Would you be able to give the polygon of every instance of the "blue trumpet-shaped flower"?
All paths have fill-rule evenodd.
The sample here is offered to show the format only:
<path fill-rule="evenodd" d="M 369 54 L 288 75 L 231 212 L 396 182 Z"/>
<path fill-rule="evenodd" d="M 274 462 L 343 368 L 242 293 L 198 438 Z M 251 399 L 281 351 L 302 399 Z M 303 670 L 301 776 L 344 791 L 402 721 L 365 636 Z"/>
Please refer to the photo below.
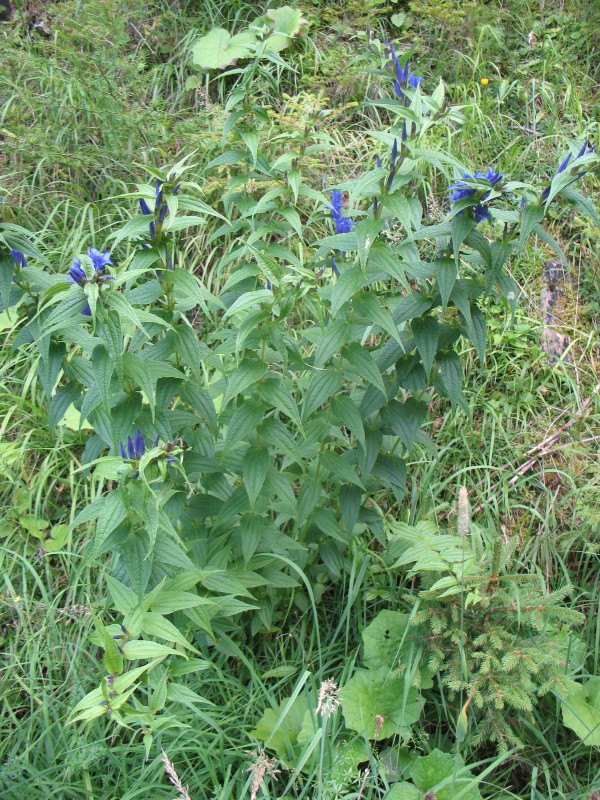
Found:
<path fill-rule="evenodd" d="M 112 265 L 112 262 L 110 258 L 110 251 L 102 252 L 92 246 L 88 251 L 87 255 L 92 261 L 94 267 L 97 271 L 104 270 L 107 265 Z"/>
<path fill-rule="evenodd" d="M 342 192 L 338 190 L 331 190 L 332 201 L 329 207 L 331 211 L 332 218 L 335 225 L 336 234 L 348 233 L 356 223 L 351 219 L 343 215 L 342 210 Z"/>
<path fill-rule="evenodd" d="M 595 151 L 595 145 L 591 145 L 589 141 L 585 140 L 579 151 L 575 157 L 576 160 L 585 155 L 589 155 Z M 553 177 L 553 178 L 566 170 L 570 162 L 572 154 L 570 152 L 560 165 Z M 542 193 L 542 200 L 545 200 L 549 196 L 551 187 L 549 185 Z M 573 176 L 573 181 L 581 177 L 586 174 L 584 170 Z"/>
<path fill-rule="evenodd" d="M 148 215 L 152 214 L 152 211 L 144 198 L 139 198 L 138 200 L 140 207 L 140 209 L 143 215 Z"/>
<path fill-rule="evenodd" d="M 390 55 L 394 69 L 395 76 L 393 80 L 394 89 L 398 97 L 404 97 L 403 87 L 409 86 L 414 89 L 418 87 L 419 83 L 423 81 L 423 77 L 415 75 L 409 71 L 409 60 L 406 61 L 404 67 L 402 67 L 396 53 L 394 45 L 390 43 Z M 404 98 L 406 104 L 408 99 Z"/>
<path fill-rule="evenodd" d="M 106 273 L 106 266 L 112 263 L 110 256 L 110 251 L 102 252 L 93 247 L 88 250 L 87 254 L 91 261 L 96 271 L 93 280 L 104 282 L 113 279 L 115 277 Z M 67 278 L 67 282 L 73 283 L 82 286 L 89 281 L 79 259 L 74 256 L 73 264 L 69 270 Z M 86 316 L 91 316 L 91 308 L 87 303 L 80 313 Z"/>
<path fill-rule="evenodd" d="M 81 266 L 81 263 L 79 259 L 75 257 L 73 260 L 73 266 L 69 270 L 67 280 L 68 282 L 77 284 L 81 286 L 87 281 L 87 277 L 85 272 Z"/>
<path fill-rule="evenodd" d="M 488 181 L 493 188 L 504 176 L 490 167 L 485 172 L 481 171 L 476 171 L 473 175 L 465 172 L 461 180 L 457 181 L 448 188 L 453 191 L 447 197 L 453 204 L 480 191 L 474 187 L 465 182 L 480 179 Z M 473 215 L 477 222 L 491 218 L 487 203 L 482 202 L 477 204 L 473 208 Z M 490 195 L 489 191 L 483 194 L 480 199 L 483 201 Z M 459 214 L 463 213 L 464 209 L 458 212 Z"/>
<path fill-rule="evenodd" d="M 138 426 L 135 432 L 134 436 L 128 435 L 126 442 L 120 442 L 119 445 L 121 457 L 126 461 L 133 461 L 138 460 L 144 455 L 146 448 L 145 439 Z M 172 450 L 174 443 L 169 443 L 163 447 L 165 447 L 166 454 Z M 152 443 L 153 448 L 157 447 L 159 442 L 159 436 L 157 436 Z M 169 462 L 177 461 L 179 459 L 171 457 L 166 460 Z"/>
<path fill-rule="evenodd" d="M 127 438 L 126 443 L 120 442 L 120 451 L 121 455 L 124 460 L 136 460 L 141 458 L 145 452 L 145 440 L 138 426 L 133 438 L 129 434 Z M 157 437 L 153 446 L 158 445 L 158 437 Z"/>
<path fill-rule="evenodd" d="M 11 255 L 15 262 L 17 266 L 24 268 L 28 267 L 27 266 L 27 262 L 26 257 L 24 253 L 14 248 L 11 248 Z"/>

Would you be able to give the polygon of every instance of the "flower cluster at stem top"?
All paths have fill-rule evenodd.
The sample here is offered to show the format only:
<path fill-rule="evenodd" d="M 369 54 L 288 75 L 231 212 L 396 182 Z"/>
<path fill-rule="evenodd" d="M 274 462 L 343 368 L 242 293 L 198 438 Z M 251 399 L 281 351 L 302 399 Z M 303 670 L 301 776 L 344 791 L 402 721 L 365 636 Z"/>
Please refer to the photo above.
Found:
<path fill-rule="evenodd" d="M 79 259 L 75 257 L 73 259 L 73 264 L 68 273 L 67 282 L 73 283 L 82 286 L 91 282 L 104 282 L 115 278 L 106 272 L 107 266 L 112 264 L 110 251 L 101 252 L 97 248 L 93 247 L 88 250 L 87 255 L 91 260 L 95 271 L 93 278 L 88 279 Z M 87 316 L 91 316 L 91 310 L 89 305 L 86 305 L 81 313 Z"/>
<path fill-rule="evenodd" d="M 390 54 L 395 74 L 393 81 L 394 90 L 399 98 L 404 98 L 405 105 L 407 101 L 403 89 L 407 86 L 414 89 L 418 87 L 419 83 L 423 81 L 423 77 L 409 72 L 409 60 L 406 61 L 404 67 L 402 67 L 396 53 L 393 43 L 388 46 L 390 46 Z"/>
<path fill-rule="evenodd" d="M 490 167 L 485 171 L 477 171 L 472 174 L 465 172 L 462 177 L 462 179 L 457 181 L 448 188 L 452 191 L 447 197 L 453 204 L 480 191 L 480 190 L 468 185 L 466 181 L 479 180 L 483 179 L 489 182 L 493 188 L 504 176 Z M 480 202 L 473 207 L 473 215 L 477 222 L 492 218 L 488 208 L 489 204 L 484 202 L 490 195 L 490 191 L 483 193 L 480 198 Z M 457 213 L 462 214 L 465 208 Z"/>
<path fill-rule="evenodd" d="M 128 435 L 126 442 L 120 442 L 119 444 L 121 457 L 126 461 L 139 460 L 144 454 L 146 450 L 145 439 L 138 426 L 135 432 L 134 436 Z M 152 444 L 153 448 L 158 446 L 160 437 L 157 435 Z M 165 452 L 169 452 L 173 446 L 173 442 L 165 446 Z M 171 457 L 166 460 L 170 462 L 177 461 L 177 458 Z"/>
<path fill-rule="evenodd" d="M 356 223 L 351 219 L 343 215 L 342 210 L 342 192 L 338 190 L 331 190 L 332 200 L 330 206 L 331 213 L 335 226 L 336 234 L 348 233 Z"/>

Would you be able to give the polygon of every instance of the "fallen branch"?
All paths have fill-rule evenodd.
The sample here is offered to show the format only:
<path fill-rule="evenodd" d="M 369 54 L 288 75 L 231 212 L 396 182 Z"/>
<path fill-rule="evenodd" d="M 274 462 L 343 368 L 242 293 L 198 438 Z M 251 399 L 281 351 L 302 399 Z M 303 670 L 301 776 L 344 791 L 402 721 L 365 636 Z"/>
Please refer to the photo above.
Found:
<path fill-rule="evenodd" d="M 582 418 L 596 394 L 600 391 L 600 382 L 574 414 L 571 419 L 559 427 L 556 431 L 534 446 L 524 454 L 525 461 L 519 465 L 515 466 L 516 459 L 508 462 L 490 474 L 497 475 L 506 470 L 512 469 L 513 473 L 508 480 L 508 485 L 513 486 L 518 480 L 522 476 L 532 469 L 540 458 L 549 455 L 556 449 L 554 445 L 565 431 Z M 473 514 L 482 511 L 489 499 L 498 489 L 503 481 L 499 480 L 491 486 L 486 499 L 473 508 Z M 486 480 L 482 479 L 475 485 L 474 489 L 481 488 Z M 567 411 L 563 411 L 552 424 L 553 426 Z M 581 441 L 593 441 L 599 437 L 591 437 Z"/>

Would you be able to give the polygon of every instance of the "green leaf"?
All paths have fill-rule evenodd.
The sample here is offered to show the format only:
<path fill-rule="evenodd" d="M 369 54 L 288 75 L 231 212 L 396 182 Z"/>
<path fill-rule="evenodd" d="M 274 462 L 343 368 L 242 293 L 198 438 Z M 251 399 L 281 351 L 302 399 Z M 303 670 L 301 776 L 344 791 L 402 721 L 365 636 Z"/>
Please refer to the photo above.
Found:
<path fill-rule="evenodd" d="M 392 317 L 396 325 L 401 325 L 402 323 L 419 316 L 430 309 L 432 305 L 432 300 L 419 291 L 415 291 L 410 294 L 402 297 L 392 312 Z"/>
<path fill-rule="evenodd" d="M 114 365 L 105 346 L 99 344 L 94 350 L 92 356 L 92 364 L 96 385 L 105 404 L 108 406 L 109 399 L 111 394 L 110 389 L 111 380 L 114 369 Z"/>
<path fill-rule="evenodd" d="M 389 209 L 392 213 L 402 225 L 405 231 L 410 234 L 412 229 L 411 218 L 411 210 L 408 201 L 402 192 L 396 191 L 389 195 L 385 196 L 382 200 L 385 208 Z"/>
<path fill-rule="evenodd" d="M 414 688 L 408 686 L 403 677 L 392 674 L 387 666 L 376 670 L 359 670 L 340 692 L 342 708 L 347 727 L 370 739 L 385 739 L 396 734 L 406 740 L 411 734 L 411 726 L 419 720 L 425 702 Z"/>
<path fill-rule="evenodd" d="M 338 395 L 332 399 L 331 407 L 333 416 L 336 422 L 341 425 L 348 428 L 364 448 L 365 446 L 365 434 L 363 421 L 358 408 L 348 395 Z"/>
<path fill-rule="evenodd" d="M 418 433 L 427 415 L 427 404 L 422 401 L 418 401 L 411 397 L 402 403 L 395 400 L 388 404 L 381 412 L 381 416 L 384 423 L 390 426 L 394 432 L 402 441 L 409 452 L 411 450 Z"/>
<path fill-rule="evenodd" d="M 467 213 L 457 214 L 451 219 L 452 241 L 456 267 L 458 268 L 460 257 L 460 249 L 462 244 L 469 235 L 476 227 L 477 223 L 471 214 Z"/>
<path fill-rule="evenodd" d="M 342 346 L 347 342 L 349 327 L 348 323 L 343 320 L 337 320 L 326 327 L 318 341 L 314 357 L 314 366 L 318 368 L 324 365 L 327 360 L 333 355 L 340 350 Z"/>
<path fill-rule="evenodd" d="M 407 781 L 400 781 L 392 784 L 390 789 L 385 796 L 383 800 L 422 800 L 422 794 L 415 785 Z"/>
<path fill-rule="evenodd" d="M 235 314 L 239 314 L 250 309 L 258 306 L 264 302 L 268 302 L 272 303 L 273 299 L 273 293 L 269 290 L 264 289 L 247 292 L 235 300 L 233 304 L 226 310 L 223 319 Z"/>
<path fill-rule="evenodd" d="M 245 401 L 240 407 L 235 410 L 229 422 L 225 439 L 225 450 L 227 450 L 241 441 L 245 441 L 248 435 L 262 420 L 264 416 L 264 408 L 261 403 L 249 401 Z"/>
<path fill-rule="evenodd" d="M 261 491 L 270 465 L 269 448 L 250 446 L 246 452 L 243 462 L 243 477 L 252 509 Z"/>
<path fill-rule="evenodd" d="M 55 427 L 62 419 L 70 406 L 80 398 L 81 394 L 81 388 L 76 382 L 70 382 L 65 386 L 60 386 L 52 397 L 50 401 L 48 413 L 48 426 L 52 432 Z"/>
<path fill-rule="evenodd" d="M 462 800 L 481 800 L 481 795 L 478 788 L 478 779 L 465 767 L 463 758 L 458 754 L 454 755 L 442 752 L 436 748 L 427 756 L 419 757 L 411 769 L 411 777 L 421 794 L 431 791 L 438 800 L 453 800 L 458 797 Z"/>
<path fill-rule="evenodd" d="M 596 226 L 600 226 L 600 219 L 592 202 L 580 192 L 571 186 L 568 186 L 561 190 L 560 194 L 584 215 L 591 219 Z"/>
<path fill-rule="evenodd" d="M 545 211 L 543 206 L 538 204 L 527 203 L 521 213 L 521 226 L 519 240 L 519 245 L 522 248 L 528 236 L 543 219 L 545 215 Z"/>
<path fill-rule="evenodd" d="M 433 262 L 438 288 L 441 296 L 443 309 L 446 309 L 454 284 L 457 278 L 457 267 L 455 261 L 450 258 L 444 257 Z"/>
<path fill-rule="evenodd" d="M 360 488 L 352 485 L 341 485 L 339 492 L 339 498 L 341 517 L 347 532 L 352 535 L 355 526 L 359 516 L 362 497 L 362 492 Z"/>
<path fill-rule="evenodd" d="M 267 11 L 266 17 L 276 24 L 274 31 L 267 39 L 265 45 L 266 49 L 278 52 L 284 49 L 290 45 L 294 37 L 298 36 L 302 31 L 308 27 L 309 23 L 302 15 L 302 10 L 288 6 L 278 8 Z"/>
<path fill-rule="evenodd" d="M 122 673 L 124 661 L 122 653 L 119 651 L 117 643 L 112 637 L 105 627 L 101 625 L 102 631 L 102 645 L 104 650 L 103 659 L 103 665 L 109 674 L 118 673 Z"/>
<path fill-rule="evenodd" d="M 385 221 L 371 219 L 373 220 L 364 220 L 355 226 L 354 231 L 358 245 L 358 250 L 359 262 L 363 270 L 366 266 L 370 248 L 375 242 Z"/>
<path fill-rule="evenodd" d="M 162 614 L 170 614 L 176 611 L 192 608 L 199 606 L 211 606 L 215 604 L 210 598 L 202 597 L 194 593 L 182 591 L 170 590 L 161 590 L 160 594 L 152 602 L 150 607 L 152 611 Z"/>
<path fill-rule="evenodd" d="M 103 542 L 114 529 L 126 518 L 128 511 L 124 503 L 119 489 L 112 491 L 106 498 L 101 510 L 101 515 L 96 526 L 96 534 L 94 540 L 94 544 L 95 552 L 98 552 Z"/>
<path fill-rule="evenodd" d="M 245 567 L 246 566 L 260 545 L 261 540 L 266 532 L 266 523 L 263 517 L 252 513 L 244 515 L 240 522 L 241 544 Z"/>
<path fill-rule="evenodd" d="M 381 611 L 362 633 L 364 655 L 363 660 L 365 666 L 374 669 L 385 667 L 391 670 L 396 669 L 400 666 L 400 657 L 406 651 L 411 640 L 407 633 L 409 625 L 409 616 L 400 612 L 386 609 Z"/>
<path fill-rule="evenodd" d="M 119 315 L 114 311 L 108 311 L 103 325 L 99 326 L 99 332 L 104 340 L 106 348 L 116 370 L 118 375 L 122 378 L 123 373 L 122 364 L 123 340 Z"/>
<path fill-rule="evenodd" d="M 469 336 L 474 345 L 480 361 L 484 362 L 485 358 L 486 338 L 487 336 L 485 315 L 478 306 L 473 303 L 470 310 L 471 322 L 469 326 Z"/>
<path fill-rule="evenodd" d="M 293 396 L 285 387 L 282 381 L 277 381 L 269 380 L 258 387 L 262 397 L 268 403 L 272 405 L 292 420 L 300 430 L 302 428 L 302 422 L 297 404 Z"/>
<path fill-rule="evenodd" d="M 207 35 L 199 39 L 192 49 L 192 62 L 203 69 L 220 69 L 234 64 L 240 58 L 249 58 L 255 50 L 256 36 L 250 31 L 244 31 L 232 37 L 229 32 L 221 28 L 213 28 Z"/>
<path fill-rule="evenodd" d="M 324 370 L 315 372 L 309 386 L 304 399 L 302 411 L 302 418 L 306 419 L 318 408 L 322 405 L 339 390 L 342 382 L 342 375 L 332 367 L 329 367 Z"/>
<path fill-rule="evenodd" d="M 276 708 L 267 709 L 252 732 L 253 736 L 260 741 L 264 742 L 266 747 L 273 748 L 280 758 L 287 758 L 288 754 L 293 752 L 298 743 L 298 737 L 301 731 L 306 712 L 310 710 L 309 698 L 305 695 L 298 695 L 286 710 L 289 700 L 282 701 Z"/>
<path fill-rule="evenodd" d="M 360 316 L 365 317 L 370 320 L 373 324 L 377 325 L 393 337 L 402 348 L 402 342 L 398 332 L 397 327 L 391 315 L 382 305 L 380 300 L 374 293 L 365 293 L 354 300 L 353 304 Z"/>
<path fill-rule="evenodd" d="M 125 375 L 141 388 L 147 399 L 151 410 L 152 418 L 154 418 L 155 406 L 155 394 L 156 378 L 153 377 L 146 361 L 136 354 L 127 351 L 123 355 L 123 367 Z"/>
<path fill-rule="evenodd" d="M 362 272 L 354 267 L 350 267 L 342 272 L 333 287 L 331 294 L 331 313 L 333 317 L 336 317 L 339 311 L 345 303 L 359 291 L 362 289 L 366 282 L 366 278 Z"/>
<path fill-rule="evenodd" d="M 311 478 L 305 478 L 301 483 L 298 495 L 298 523 L 303 524 L 311 513 L 322 496 L 323 488 L 321 482 L 315 480 Z"/>
<path fill-rule="evenodd" d="M 333 475 L 338 477 L 342 482 L 353 484 L 364 490 L 362 482 L 352 467 L 342 456 L 331 451 L 324 451 L 319 457 L 321 465 Z"/>
<path fill-rule="evenodd" d="M 439 324 L 437 319 L 431 315 L 427 315 L 422 317 L 418 317 L 412 320 L 411 329 L 427 376 L 429 377 L 436 355 L 439 338 Z"/>
<path fill-rule="evenodd" d="M 42 329 L 43 335 L 47 335 L 61 328 L 65 329 L 81 325 L 88 319 L 80 313 L 88 302 L 85 296 L 81 291 L 73 291 L 73 293 L 63 299 L 51 312 L 45 320 Z"/>
<path fill-rule="evenodd" d="M 563 721 L 566 726 L 572 729 L 585 745 L 589 746 L 600 747 L 600 677 L 593 677 L 578 686 L 576 691 L 561 700 Z"/>
<path fill-rule="evenodd" d="M 442 380 L 452 405 L 455 405 L 462 398 L 462 387 L 463 373 L 460 358 L 454 350 L 439 353 L 438 358 Z"/>
<path fill-rule="evenodd" d="M 170 647 L 150 641 L 137 640 L 127 642 L 122 646 L 124 656 L 130 660 L 134 660 L 142 658 L 147 659 L 154 659 L 173 654 L 182 656 L 182 654 Z"/>
<path fill-rule="evenodd" d="M 229 378 L 226 391 L 223 400 L 223 409 L 229 402 L 229 401 L 260 381 L 267 369 L 267 364 L 263 361 L 257 359 L 245 358 L 241 363 L 238 368 Z"/>
<path fill-rule="evenodd" d="M 137 594 L 133 590 L 111 576 L 105 573 L 104 577 L 111 595 L 114 607 L 118 610 L 121 615 L 125 616 L 131 612 L 133 608 L 137 606 L 138 602 Z"/>
<path fill-rule="evenodd" d="M 147 612 L 143 615 L 142 624 L 142 632 L 146 635 L 159 637 L 167 641 L 177 643 L 184 647 L 193 651 L 198 652 L 186 639 L 177 627 L 163 616 L 155 612 Z"/>
<path fill-rule="evenodd" d="M 330 509 L 317 508 L 311 516 L 311 523 L 315 525 L 324 533 L 328 536 L 346 545 L 348 541 L 347 533 L 341 528 L 334 512 Z M 331 551 L 320 546 L 319 551 L 321 556 L 326 563 Z M 336 564 L 331 571 L 336 575 L 340 576 L 338 565 Z M 334 558 L 338 558 L 338 549 L 333 547 Z"/>
<path fill-rule="evenodd" d="M 358 343 L 354 342 L 343 349 L 342 355 L 352 366 L 356 368 L 362 378 L 378 389 L 385 399 L 386 396 L 385 387 L 382 376 L 370 352 Z"/>
<path fill-rule="evenodd" d="M 213 703 L 192 690 L 188 687 L 182 684 L 172 682 L 168 684 L 167 691 L 167 698 L 172 701 L 179 703 L 194 711 L 195 711 L 194 703 L 202 703 L 206 705 L 213 705 Z"/>
<path fill-rule="evenodd" d="M 175 293 L 193 301 L 194 305 L 199 305 L 206 313 L 208 301 L 222 307 L 222 302 L 215 297 L 204 287 L 196 276 L 187 270 L 181 268 L 177 268 L 167 273 L 168 279 L 175 286 Z"/>

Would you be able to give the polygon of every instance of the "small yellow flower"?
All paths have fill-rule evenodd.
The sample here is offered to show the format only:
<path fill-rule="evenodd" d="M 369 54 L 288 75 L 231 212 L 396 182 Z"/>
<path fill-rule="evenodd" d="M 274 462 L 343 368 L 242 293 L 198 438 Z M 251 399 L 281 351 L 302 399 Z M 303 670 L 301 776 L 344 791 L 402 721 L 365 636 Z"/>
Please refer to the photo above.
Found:
<path fill-rule="evenodd" d="M 483 86 L 487 86 L 489 82 L 489 79 L 487 78 L 483 78 L 481 79 L 481 83 Z"/>

